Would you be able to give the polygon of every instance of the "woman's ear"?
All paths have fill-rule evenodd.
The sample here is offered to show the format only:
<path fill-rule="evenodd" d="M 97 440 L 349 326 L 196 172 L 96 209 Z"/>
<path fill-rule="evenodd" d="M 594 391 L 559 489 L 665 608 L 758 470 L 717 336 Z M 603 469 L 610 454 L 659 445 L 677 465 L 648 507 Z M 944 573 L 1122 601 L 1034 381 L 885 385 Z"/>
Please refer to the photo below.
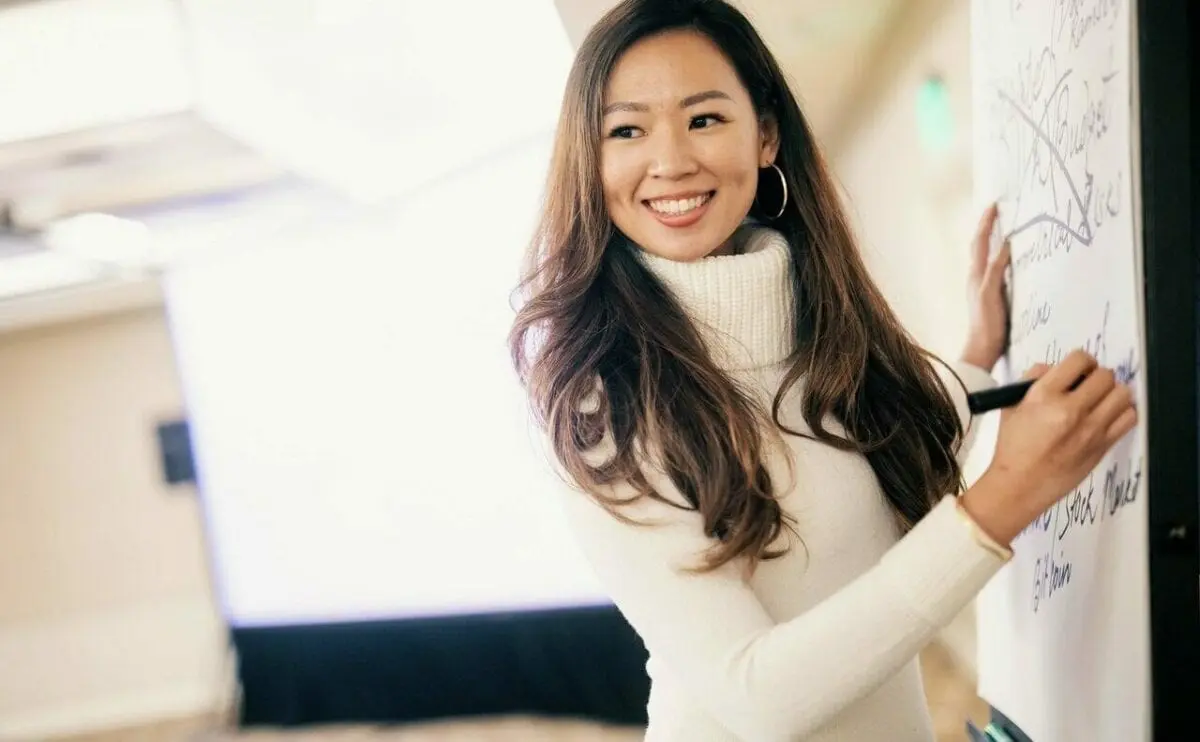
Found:
<path fill-rule="evenodd" d="M 760 133 L 760 151 L 759 164 L 760 168 L 765 168 L 775 161 L 779 147 L 779 128 L 776 118 L 771 114 L 764 114 L 760 119 L 759 129 Z"/>

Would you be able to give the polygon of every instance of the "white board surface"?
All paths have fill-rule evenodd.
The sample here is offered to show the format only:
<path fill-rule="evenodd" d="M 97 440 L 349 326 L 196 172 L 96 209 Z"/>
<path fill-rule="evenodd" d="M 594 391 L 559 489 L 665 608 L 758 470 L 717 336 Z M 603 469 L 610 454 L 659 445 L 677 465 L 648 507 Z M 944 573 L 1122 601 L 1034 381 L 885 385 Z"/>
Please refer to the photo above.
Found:
<path fill-rule="evenodd" d="M 973 0 L 972 35 L 977 196 L 1000 200 L 1002 232 L 1012 240 L 1012 346 L 999 376 L 1010 382 L 1035 362 L 1054 363 L 1073 348 L 1084 347 L 1109 366 L 1145 400 L 1139 258 L 1135 109 L 1134 7 L 1125 0 Z M 1144 420 L 1079 487 L 1030 526 L 1014 543 L 1015 558 L 989 585 L 978 601 L 980 695 L 1037 742 L 1135 742 L 1149 739 L 1149 690 L 1146 466 Z"/>

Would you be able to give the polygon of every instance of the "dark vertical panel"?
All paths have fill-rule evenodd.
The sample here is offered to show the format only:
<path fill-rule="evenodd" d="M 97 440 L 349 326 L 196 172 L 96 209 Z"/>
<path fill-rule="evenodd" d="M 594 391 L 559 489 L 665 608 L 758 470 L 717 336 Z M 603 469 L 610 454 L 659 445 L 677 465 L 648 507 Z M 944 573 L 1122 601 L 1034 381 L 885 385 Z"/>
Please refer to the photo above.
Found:
<path fill-rule="evenodd" d="M 1192 72 L 1196 4 L 1187 0 L 1144 0 L 1138 4 L 1138 29 L 1146 337 L 1147 429 L 1150 470 L 1148 481 L 1152 705 L 1154 742 L 1184 739 L 1193 727 L 1200 688 L 1200 549 L 1197 538 L 1200 503 L 1198 463 L 1197 334 L 1197 236 L 1193 226 L 1195 169 L 1191 109 L 1195 87 Z"/>

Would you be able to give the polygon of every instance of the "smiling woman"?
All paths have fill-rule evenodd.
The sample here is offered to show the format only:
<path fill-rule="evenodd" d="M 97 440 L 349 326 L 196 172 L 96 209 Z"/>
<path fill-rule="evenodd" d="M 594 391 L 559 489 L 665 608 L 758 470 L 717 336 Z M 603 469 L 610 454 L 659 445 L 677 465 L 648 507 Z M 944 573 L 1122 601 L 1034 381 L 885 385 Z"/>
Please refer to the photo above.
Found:
<path fill-rule="evenodd" d="M 911 340 L 864 267 L 821 153 L 779 66 L 745 16 L 722 0 L 625 0 L 596 24 L 580 48 L 567 82 L 544 203 L 510 343 L 513 358 L 560 469 L 581 492 L 563 497 L 567 521 L 603 585 L 650 651 L 649 742 L 893 740 L 927 742 L 933 737 L 916 658 L 922 647 L 969 602 L 1011 554 L 1004 544 L 1075 485 L 1135 422 L 1128 393 L 1083 353 L 1074 353 L 1036 382 L 1025 402 L 1002 423 L 991 469 L 961 496 L 960 459 L 970 421 L 963 391 L 986 386 L 1006 341 L 1005 250 L 987 258 L 994 208 L 981 219 L 968 284 L 972 297 L 971 329 L 955 374 Z M 1078 376 L 1088 375 L 1087 393 L 1067 391 Z"/>
<path fill-rule="evenodd" d="M 614 68 L 605 93 L 601 175 L 607 209 L 617 229 L 655 255 L 678 260 L 692 260 L 714 254 L 732 253 L 738 243 L 730 238 L 754 202 L 759 170 L 772 164 L 779 146 L 775 121 L 760 117 L 736 72 L 712 40 L 694 31 L 680 30 L 648 38 L 631 47 Z M 694 92 L 707 84 L 714 87 Z"/>

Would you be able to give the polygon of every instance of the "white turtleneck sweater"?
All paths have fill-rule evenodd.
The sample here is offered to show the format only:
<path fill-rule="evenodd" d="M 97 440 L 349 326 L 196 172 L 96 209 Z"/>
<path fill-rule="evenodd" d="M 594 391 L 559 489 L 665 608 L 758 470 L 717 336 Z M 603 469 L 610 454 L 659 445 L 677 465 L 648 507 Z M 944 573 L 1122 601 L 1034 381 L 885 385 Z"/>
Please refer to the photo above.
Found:
<path fill-rule="evenodd" d="M 712 545 L 697 514 L 643 498 L 625 511 L 648 526 L 623 524 L 585 495 L 572 490 L 565 499 L 566 516 L 584 553 L 617 607 L 640 635 L 651 655 L 647 667 L 652 681 L 646 742 L 931 742 L 933 734 L 916 657 L 924 645 L 969 602 L 1005 561 L 980 543 L 950 493 L 904 537 L 866 458 L 799 437 L 783 436 L 766 460 L 783 509 L 794 517 L 803 544 L 794 543 L 784 558 L 762 562 L 750 577 L 737 562 L 705 575 L 684 572 Z M 757 226 L 741 255 L 711 257 L 687 264 L 638 252 L 645 264 L 673 292 L 707 340 L 716 361 L 737 380 L 758 391 L 767 404 L 780 384 L 791 347 L 792 293 L 790 252 L 780 233 Z M 955 368 L 970 389 L 991 385 L 991 377 L 981 369 L 959 365 Z M 783 421 L 807 433 L 795 393 L 782 411 Z M 663 496 L 685 503 L 665 475 L 650 479 Z M 960 386 L 948 379 L 965 427 L 969 420 Z"/>

